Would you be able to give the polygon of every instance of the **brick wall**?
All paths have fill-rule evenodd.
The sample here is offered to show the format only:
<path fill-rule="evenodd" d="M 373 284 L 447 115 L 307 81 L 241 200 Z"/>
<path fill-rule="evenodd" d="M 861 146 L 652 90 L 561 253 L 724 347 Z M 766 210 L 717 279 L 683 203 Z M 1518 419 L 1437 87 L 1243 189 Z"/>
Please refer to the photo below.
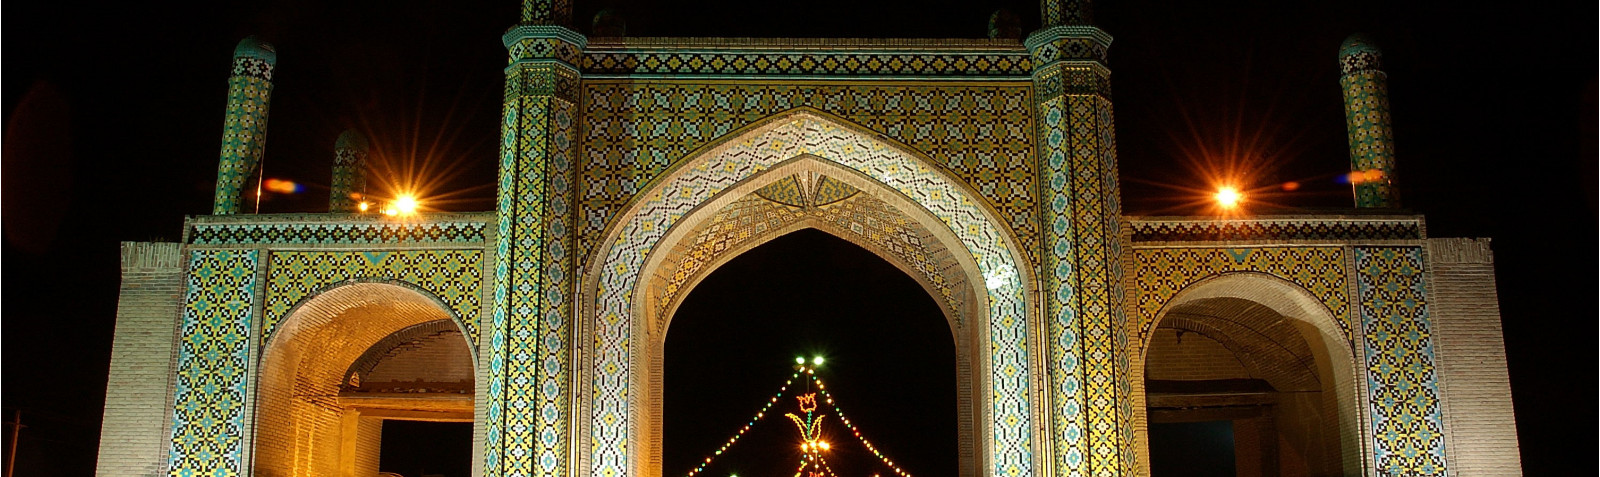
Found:
<path fill-rule="evenodd" d="M 1451 475 L 1460 477 L 1521 475 L 1520 458 L 1502 334 L 1492 256 L 1488 239 L 1429 239 L 1427 246 L 1431 268 L 1430 293 L 1436 363 L 1443 403 L 1442 409 L 1446 427 L 1446 454 Z"/>
<path fill-rule="evenodd" d="M 114 477 L 165 475 L 170 434 L 170 404 L 176 327 L 183 301 L 183 263 L 180 244 L 124 242 L 121 247 L 122 278 L 96 475 Z"/>
<path fill-rule="evenodd" d="M 1147 380 L 1211 380 L 1252 378 L 1251 374 L 1237 357 L 1219 342 L 1203 334 L 1194 332 L 1183 332 L 1180 340 L 1178 328 L 1160 327 L 1150 334 L 1150 351 L 1145 364 L 1147 372 L 1145 376 Z"/>

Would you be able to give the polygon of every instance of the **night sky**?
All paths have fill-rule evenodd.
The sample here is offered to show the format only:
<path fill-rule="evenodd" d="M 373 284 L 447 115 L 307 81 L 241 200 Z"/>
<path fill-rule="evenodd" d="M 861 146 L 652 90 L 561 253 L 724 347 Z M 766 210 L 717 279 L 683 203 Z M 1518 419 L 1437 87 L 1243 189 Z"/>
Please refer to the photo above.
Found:
<path fill-rule="evenodd" d="M 442 211 L 491 210 L 504 56 L 499 36 L 517 18 L 517 2 L 300 1 L 222 2 L 191 11 L 171 2 L 11 2 L 4 34 L 3 251 L 1 399 L 7 421 L 19 409 L 25 423 L 17 476 L 92 475 L 118 289 L 118 241 L 177 241 L 184 216 L 210 213 L 231 49 L 244 35 L 260 35 L 278 48 L 265 174 L 309 184 L 307 193 L 264 199 L 262 213 L 324 211 L 333 140 L 346 127 L 364 131 L 375 143 L 374 186 L 425 183 L 451 196 L 433 204 Z M 1319 211 L 1350 206 L 1349 188 L 1332 180 L 1349 166 L 1337 76 L 1336 47 L 1348 33 L 1367 31 L 1384 50 L 1397 144 L 1398 180 L 1404 205 L 1426 215 L 1429 237 L 1493 237 L 1502 314 L 1525 469 L 1528 476 L 1594 468 L 1596 406 L 1596 18 L 1592 6 L 1574 2 L 1420 5 L 1433 2 L 1153 1 L 1100 1 L 1095 22 L 1116 38 L 1110 51 L 1125 214 L 1190 214 L 1209 177 L 1229 175 L 1261 190 L 1258 210 Z M 781 384 L 796 353 L 826 354 L 825 379 L 873 440 L 918 476 L 953 475 L 953 351 L 948 329 L 928 296 L 887 264 L 821 233 L 796 233 L 735 259 L 688 296 L 668 338 L 667 476 L 710 450 L 690 447 L 723 440 Z M 828 0 L 805 2 L 579 2 L 580 25 L 605 5 L 622 11 L 632 36 L 878 37 L 982 37 L 989 12 L 1004 6 L 1021 15 L 1027 32 L 1038 27 L 1037 3 Z M 1288 180 L 1305 184 L 1295 193 L 1266 194 Z"/>

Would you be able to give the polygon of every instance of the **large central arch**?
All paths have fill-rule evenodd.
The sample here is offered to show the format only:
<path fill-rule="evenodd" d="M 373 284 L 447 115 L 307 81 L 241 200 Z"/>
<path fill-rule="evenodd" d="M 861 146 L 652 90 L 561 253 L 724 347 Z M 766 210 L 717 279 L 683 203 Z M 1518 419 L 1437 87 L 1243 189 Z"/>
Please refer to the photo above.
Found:
<path fill-rule="evenodd" d="M 1031 318 L 1033 282 L 1016 240 L 978 196 L 915 151 L 819 111 L 802 109 L 772 116 L 691 154 L 657 179 L 615 218 L 585 272 L 582 293 L 594 299 L 583 312 L 583 337 L 594 346 L 580 357 L 584 400 L 580 404 L 577 434 L 589 440 L 577 447 L 591 475 L 608 477 L 656 475 L 660 469 L 650 465 L 659 449 L 659 408 L 650 404 L 659 371 L 658 321 L 644 286 L 666 255 L 656 250 L 669 250 L 699 223 L 728 204 L 779 179 L 801 171 L 822 172 L 893 206 L 941 237 L 973 287 L 971 322 L 977 346 L 959 360 L 974 363 L 974 381 L 980 384 L 976 435 L 978 466 L 984 475 L 1030 475 L 1036 467 L 1033 439 L 1039 402 L 1030 392 L 1041 373 L 1030 349 L 1041 334 Z"/>

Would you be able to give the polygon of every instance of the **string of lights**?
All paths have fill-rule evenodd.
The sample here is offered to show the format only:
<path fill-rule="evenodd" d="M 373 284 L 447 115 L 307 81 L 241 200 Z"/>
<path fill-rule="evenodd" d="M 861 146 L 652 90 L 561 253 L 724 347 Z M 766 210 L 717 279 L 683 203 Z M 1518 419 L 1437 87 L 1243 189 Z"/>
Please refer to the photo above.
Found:
<path fill-rule="evenodd" d="M 692 477 L 704 471 L 706 467 L 710 465 L 716 457 L 721 455 L 725 452 L 750 430 L 755 423 L 763 418 L 768 410 L 787 392 L 789 387 L 800 374 L 797 370 L 783 385 L 774 396 L 772 396 L 754 416 L 719 448 L 711 455 L 704 458 L 696 468 L 687 473 L 687 477 Z M 802 462 L 801 470 L 806 464 Z"/>
<path fill-rule="evenodd" d="M 895 473 L 902 477 L 913 477 L 910 473 L 899 467 L 878 449 L 863 435 L 861 431 L 842 411 L 837 405 L 833 396 L 827 390 L 824 383 L 815 374 L 813 370 L 801 366 L 801 371 L 805 372 L 812 382 L 816 385 L 816 389 L 821 392 L 826 403 L 834 408 L 835 414 L 847 429 L 870 451 Z"/>

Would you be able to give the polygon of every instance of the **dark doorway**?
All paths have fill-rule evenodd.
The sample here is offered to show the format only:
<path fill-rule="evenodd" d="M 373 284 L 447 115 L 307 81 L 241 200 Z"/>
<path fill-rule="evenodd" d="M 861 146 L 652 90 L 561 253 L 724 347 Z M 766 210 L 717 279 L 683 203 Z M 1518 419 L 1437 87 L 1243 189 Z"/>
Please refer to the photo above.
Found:
<path fill-rule="evenodd" d="M 394 420 L 385 420 L 383 424 L 379 463 L 379 471 L 399 474 L 408 477 L 471 477 L 472 451 L 472 423 L 462 422 L 437 422 Z"/>
<path fill-rule="evenodd" d="M 746 252 L 720 267 L 692 290 L 673 317 L 665 341 L 663 477 L 682 477 L 712 454 L 750 420 L 793 373 L 794 357 L 825 357 L 818 373 L 846 415 L 883 454 L 917 477 L 954 476 L 958 470 L 955 342 L 944 313 L 919 284 L 885 260 L 847 241 L 811 228 L 786 235 Z M 800 457 L 798 430 L 781 414 L 793 411 L 795 390 L 782 396 L 783 410 L 766 416 L 698 476 L 708 477 L 792 475 Z M 826 458 L 835 474 L 845 476 L 895 475 L 841 425 L 828 405 L 824 432 L 835 445 Z"/>
<path fill-rule="evenodd" d="M 1233 427 L 1232 421 L 1216 421 L 1168 423 L 1151 423 L 1149 427 L 1150 444 L 1151 472 L 1154 477 L 1178 476 L 1195 477 L 1234 477 L 1236 473 Z"/>

